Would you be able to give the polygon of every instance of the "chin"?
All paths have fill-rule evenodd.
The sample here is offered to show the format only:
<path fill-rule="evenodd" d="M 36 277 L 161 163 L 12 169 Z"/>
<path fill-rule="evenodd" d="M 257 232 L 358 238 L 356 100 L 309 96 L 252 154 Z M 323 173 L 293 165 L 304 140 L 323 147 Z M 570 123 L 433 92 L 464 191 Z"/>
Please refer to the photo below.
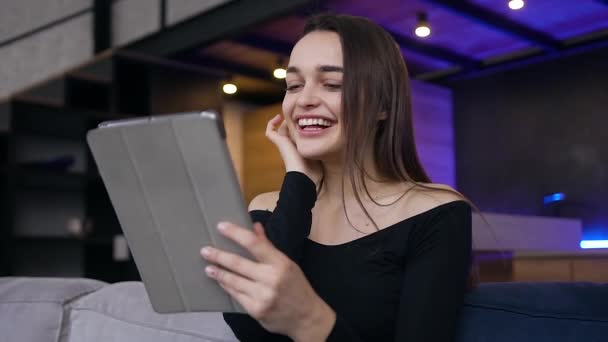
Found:
<path fill-rule="evenodd" d="M 322 150 L 310 149 L 298 149 L 299 154 L 304 158 L 306 159 L 315 160 L 322 160 L 323 156 L 327 154 L 326 152 Z"/>
<path fill-rule="evenodd" d="M 305 143 L 297 144 L 297 149 L 299 153 L 302 157 L 306 159 L 317 160 L 324 160 L 336 155 L 340 148 L 337 144 L 326 143 L 320 142 L 307 142 Z"/>

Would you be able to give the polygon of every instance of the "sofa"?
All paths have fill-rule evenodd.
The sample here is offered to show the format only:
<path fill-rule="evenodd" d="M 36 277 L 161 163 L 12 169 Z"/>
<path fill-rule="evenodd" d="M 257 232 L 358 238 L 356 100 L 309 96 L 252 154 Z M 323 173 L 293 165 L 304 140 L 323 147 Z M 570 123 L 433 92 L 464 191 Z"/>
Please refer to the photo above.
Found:
<path fill-rule="evenodd" d="M 97 280 L 76 278 L 27 278 L 0 278 L 0 342 L 40 342 L 47 341 L 70 342 L 167 341 L 184 342 L 237 341 L 219 313 L 156 314 L 152 309 L 142 283 L 138 282 L 127 282 L 108 284 Z M 464 305 L 457 341 L 478 342 L 486 341 L 499 342 L 515 341 L 520 342 L 535 341 L 608 342 L 608 284 L 576 283 L 489 283 L 481 285 L 467 296 Z"/>

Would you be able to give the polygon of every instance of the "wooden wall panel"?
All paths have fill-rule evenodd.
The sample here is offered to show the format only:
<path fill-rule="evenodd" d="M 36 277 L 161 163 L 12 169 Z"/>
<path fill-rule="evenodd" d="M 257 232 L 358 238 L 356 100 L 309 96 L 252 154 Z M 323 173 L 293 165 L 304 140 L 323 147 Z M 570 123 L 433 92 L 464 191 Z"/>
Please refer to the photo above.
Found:
<path fill-rule="evenodd" d="M 581 259 L 583 258 L 573 260 L 573 280 L 578 281 L 584 281 L 597 282 L 608 283 L 608 258 L 595 258 Z"/>
<path fill-rule="evenodd" d="M 242 190 L 244 190 L 244 183 L 243 179 L 244 175 L 243 170 L 243 123 L 244 125 L 243 118 L 251 109 L 250 107 L 239 103 L 231 102 L 226 102 L 223 107 L 222 115 L 226 132 L 226 141 L 237 176 Z"/>
<path fill-rule="evenodd" d="M 604 283 L 608 283 L 608 257 L 604 256 L 599 256 L 565 255 L 560 257 L 543 257 L 515 258 L 513 261 L 513 281 L 583 281 Z"/>
<path fill-rule="evenodd" d="M 268 106 L 259 108 L 257 110 L 247 113 L 243 117 L 243 164 L 244 196 L 247 203 L 257 195 L 261 193 L 279 190 L 285 171 L 283 161 L 275 146 L 266 138 L 265 133 L 266 126 L 268 121 L 277 114 L 281 112 L 281 104 Z"/>
<path fill-rule="evenodd" d="M 572 281 L 572 267 L 571 260 L 567 259 L 557 258 L 555 259 L 519 259 L 513 260 L 513 281 Z"/>

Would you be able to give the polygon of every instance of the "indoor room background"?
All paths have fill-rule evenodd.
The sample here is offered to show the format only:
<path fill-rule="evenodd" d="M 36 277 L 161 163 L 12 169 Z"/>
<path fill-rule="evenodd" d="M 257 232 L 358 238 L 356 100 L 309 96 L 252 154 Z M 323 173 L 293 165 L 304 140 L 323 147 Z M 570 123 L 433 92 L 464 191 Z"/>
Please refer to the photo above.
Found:
<path fill-rule="evenodd" d="M 87 277 L 112 282 L 140 279 L 85 140 L 87 130 L 112 119 L 210 109 L 222 114 L 227 133 L 227 142 L 246 202 L 258 193 L 279 189 L 284 171 L 280 157 L 264 134 L 267 120 L 280 112 L 285 83 L 280 76 L 308 15 L 325 10 L 368 17 L 387 29 L 401 48 L 410 74 L 416 139 L 421 160 L 434 182 L 449 184 L 474 201 L 491 225 L 487 227 L 477 215 L 474 221 L 474 244 L 483 281 L 608 281 L 608 129 L 608 2 L 599 0 L 570 1 L 528 0 L 523 8 L 516 9 L 518 1 L 377 0 L 279 1 L 94 0 L 44 1 L 25 0 L 4 2 L 0 14 L 0 167 L 1 173 L 0 276 Z"/>

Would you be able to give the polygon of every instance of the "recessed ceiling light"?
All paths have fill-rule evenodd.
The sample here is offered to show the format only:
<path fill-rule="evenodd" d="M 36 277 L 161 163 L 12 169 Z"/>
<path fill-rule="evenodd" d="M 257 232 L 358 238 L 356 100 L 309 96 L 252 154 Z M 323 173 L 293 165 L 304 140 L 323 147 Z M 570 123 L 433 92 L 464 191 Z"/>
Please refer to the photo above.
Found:
<path fill-rule="evenodd" d="M 523 0 L 510 0 L 508 4 L 509 8 L 513 10 L 518 10 L 524 7 L 525 3 Z"/>
<path fill-rule="evenodd" d="M 273 76 L 278 79 L 282 79 L 286 78 L 286 71 L 284 68 L 278 67 L 280 68 L 276 68 L 273 72 Z"/>
<path fill-rule="evenodd" d="M 223 92 L 227 94 L 232 94 L 236 93 L 238 89 L 237 86 L 231 83 L 227 83 L 223 85 Z"/>
<path fill-rule="evenodd" d="M 417 15 L 418 17 L 418 21 L 417 26 L 415 30 L 415 34 L 419 37 L 423 38 L 427 37 L 431 34 L 431 30 L 429 25 L 428 22 L 426 13 L 421 12 Z"/>

